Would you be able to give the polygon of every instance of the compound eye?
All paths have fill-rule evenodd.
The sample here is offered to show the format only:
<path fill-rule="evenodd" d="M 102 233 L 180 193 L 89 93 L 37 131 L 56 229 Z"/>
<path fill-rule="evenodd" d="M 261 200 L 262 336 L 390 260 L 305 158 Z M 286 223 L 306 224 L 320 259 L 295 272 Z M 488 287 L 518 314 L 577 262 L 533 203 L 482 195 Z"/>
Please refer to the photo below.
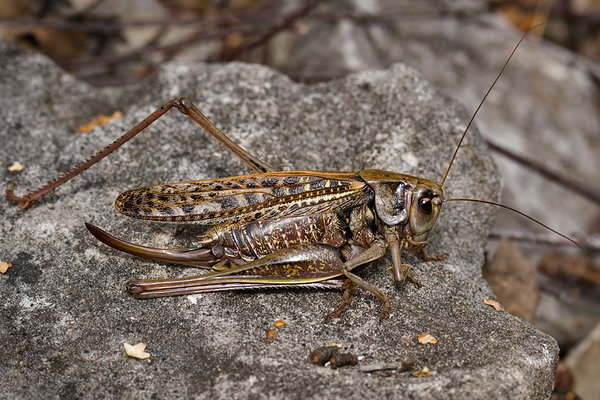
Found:
<path fill-rule="evenodd" d="M 431 214 L 433 210 L 432 199 L 429 197 L 421 197 L 418 202 L 419 206 L 419 207 L 424 214 Z"/>

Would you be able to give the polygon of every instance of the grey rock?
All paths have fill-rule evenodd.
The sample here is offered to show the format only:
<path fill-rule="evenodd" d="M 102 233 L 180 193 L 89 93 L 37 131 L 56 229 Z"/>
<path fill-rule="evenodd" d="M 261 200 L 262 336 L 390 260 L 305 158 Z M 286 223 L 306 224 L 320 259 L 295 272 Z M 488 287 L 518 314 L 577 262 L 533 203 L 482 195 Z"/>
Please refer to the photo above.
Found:
<path fill-rule="evenodd" d="M 481 277 L 485 239 L 491 226 L 493 210 L 475 205 L 448 203 L 431 237 L 431 253 L 448 252 L 447 262 L 425 262 L 406 256 L 423 288 L 395 287 L 388 267 L 392 261 L 388 257 L 356 270 L 359 275 L 392 295 L 391 319 L 379 322 L 380 301 L 359 290 L 348 312 L 325 326 L 321 319 L 339 303 L 339 293 L 295 290 L 207 294 L 141 301 L 129 297 L 123 283 L 130 277 L 179 276 L 197 271 L 138 259 L 109 249 L 86 232 L 83 222 L 90 221 L 125 239 L 155 246 L 183 246 L 194 242 L 195 226 L 150 224 L 118 215 L 112 205 L 119 192 L 135 186 L 241 174 L 248 171 L 196 125 L 173 110 L 138 137 L 76 179 L 69 182 L 25 212 L 1 200 L 0 260 L 14 264 L 0 279 L 0 398 L 190 398 L 352 398 L 375 397 L 439 398 L 540 398 L 550 396 L 558 353 L 555 341 L 517 318 L 486 306 L 481 299 L 494 296 Z M 16 180 L 18 195 L 63 172 L 121 134 L 171 97 L 186 95 L 236 141 L 271 164 L 284 169 L 358 170 L 369 167 L 393 170 L 440 180 L 468 114 L 461 106 L 435 91 L 416 71 L 399 64 L 386 71 L 358 73 L 341 80 L 315 85 L 297 84 L 268 68 L 249 65 L 167 64 L 152 79 L 136 87 L 97 89 L 72 79 L 39 54 L 23 53 L 0 41 L 0 93 L 1 181 Z M 467 139 L 446 188 L 448 196 L 498 197 L 499 184 L 493 164 L 475 128 Z M 362 364 L 414 362 L 420 368 L 427 366 L 434 375 L 418 379 L 408 372 L 361 373 L 357 366 L 334 370 L 308 363 L 309 351 L 330 342 L 342 343 L 349 351 L 364 356 Z M 125 116 L 85 135 L 76 128 L 101 113 L 108 114 L 120 109 Z M 150 361 L 131 360 L 123 353 L 123 343 L 146 342 L 153 357 Z M 287 321 L 276 340 L 265 340 L 265 333 L 278 318 Z M 420 345 L 415 337 L 425 331 L 439 339 L 436 345 Z M 22 172 L 8 172 L 6 167 L 19 159 L 26 166 Z"/>

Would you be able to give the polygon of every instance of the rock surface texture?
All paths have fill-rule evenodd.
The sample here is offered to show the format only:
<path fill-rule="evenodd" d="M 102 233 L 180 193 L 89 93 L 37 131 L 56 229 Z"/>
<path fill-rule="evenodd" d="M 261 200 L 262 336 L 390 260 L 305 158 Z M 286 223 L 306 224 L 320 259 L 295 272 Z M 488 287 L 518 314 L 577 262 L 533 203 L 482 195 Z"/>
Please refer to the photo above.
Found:
<path fill-rule="evenodd" d="M 431 253 L 449 253 L 447 262 L 423 262 L 412 256 L 405 257 L 424 287 L 394 286 L 388 257 L 356 270 L 357 274 L 392 295 L 392 316 L 381 323 L 378 318 L 381 304 L 374 296 L 359 290 L 346 314 L 324 325 L 322 316 L 338 305 L 340 293 L 296 290 L 220 293 L 136 301 L 125 291 L 124 282 L 131 277 L 181 276 L 197 271 L 143 260 L 117 252 L 96 241 L 83 226 L 87 220 L 134 242 L 163 247 L 191 244 L 198 227 L 147 223 L 120 216 L 113 208 L 113 201 L 122 190 L 142 185 L 235 175 L 249 172 L 206 133 L 182 115 L 173 110 L 132 142 L 23 213 L 5 201 L 0 202 L 0 260 L 13 264 L 0 278 L 0 398 L 191 398 L 363 398 L 367 397 L 448 398 L 540 398 L 550 396 L 558 353 L 555 341 L 517 318 L 483 304 L 483 299 L 494 297 L 480 275 L 485 241 L 495 210 L 475 205 L 447 204 L 431 237 Z M 136 87 L 96 89 L 73 80 L 40 55 L 24 53 L 2 43 L 0 85 L 1 182 L 16 180 L 18 194 L 41 185 L 104 146 L 170 98 L 183 95 L 193 100 L 211 119 L 241 145 L 281 170 L 312 169 L 357 171 L 366 168 L 381 168 L 440 180 L 469 113 L 432 89 L 414 70 L 398 64 L 385 71 L 358 73 L 337 81 L 314 85 L 297 84 L 267 68 L 241 64 L 217 65 L 166 65 L 150 80 Z M 445 188 L 447 195 L 497 199 L 499 186 L 494 166 L 475 128 L 467 139 Z M 364 373 L 357 367 L 330 369 L 309 363 L 309 351 L 331 342 L 341 343 L 348 351 L 363 356 L 359 365 L 411 361 L 419 368 L 428 367 L 433 375 L 421 378 L 395 370 Z M 119 109 L 125 117 L 81 135 L 77 128 L 100 114 L 110 114 Z M 126 357 L 122 344 L 144 342 L 153 357 L 144 361 Z M 279 318 L 287 322 L 276 339 L 266 340 L 266 333 Z M 436 336 L 437 344 L 420 345 L 416 337 L 424 331 Z M 15 160 L 25 165 L 21 172 L 6 171 Z"/>

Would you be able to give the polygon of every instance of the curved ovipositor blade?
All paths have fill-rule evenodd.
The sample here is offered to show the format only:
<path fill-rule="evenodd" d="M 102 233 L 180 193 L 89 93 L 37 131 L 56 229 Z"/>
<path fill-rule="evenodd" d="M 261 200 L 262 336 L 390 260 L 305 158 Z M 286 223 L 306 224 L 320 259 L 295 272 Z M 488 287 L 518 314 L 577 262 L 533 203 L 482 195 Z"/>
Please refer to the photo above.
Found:
<path fill-rule="evenodd" d="M 167 249 L 150 247 L 138 245 L 124 241 L 115 237 L 98 227 L 89 223 L 85 223 L 88 230 L 100 241 L 116 249 L 133 255 L 158 261 L 191 266 L 207 268 L 211 267 L 221 260 L 212 253 L 211 248 L 192 248 L 188 249 L 168 248 Z"/>

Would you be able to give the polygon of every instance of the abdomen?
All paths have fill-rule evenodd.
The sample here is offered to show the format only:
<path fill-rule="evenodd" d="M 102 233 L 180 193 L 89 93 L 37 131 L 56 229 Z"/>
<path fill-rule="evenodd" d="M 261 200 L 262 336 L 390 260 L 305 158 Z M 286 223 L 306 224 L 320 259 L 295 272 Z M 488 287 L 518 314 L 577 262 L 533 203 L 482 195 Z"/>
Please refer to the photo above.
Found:
<path fill-rule="evenodd" d="M 230 255 L 236 255 L 241 259 L 248 261 L 270 254 L 282 249 L 302 244 L 323 243 L 339 248 L 345 244 L 348 233 L 347 224 L 336 214 L 319 214 L 315 215 L 295 217 L 261 221 L 254 221 L 244 226 L 225 231 L 218 232 L 218 236 L 222 245 Z"/>

